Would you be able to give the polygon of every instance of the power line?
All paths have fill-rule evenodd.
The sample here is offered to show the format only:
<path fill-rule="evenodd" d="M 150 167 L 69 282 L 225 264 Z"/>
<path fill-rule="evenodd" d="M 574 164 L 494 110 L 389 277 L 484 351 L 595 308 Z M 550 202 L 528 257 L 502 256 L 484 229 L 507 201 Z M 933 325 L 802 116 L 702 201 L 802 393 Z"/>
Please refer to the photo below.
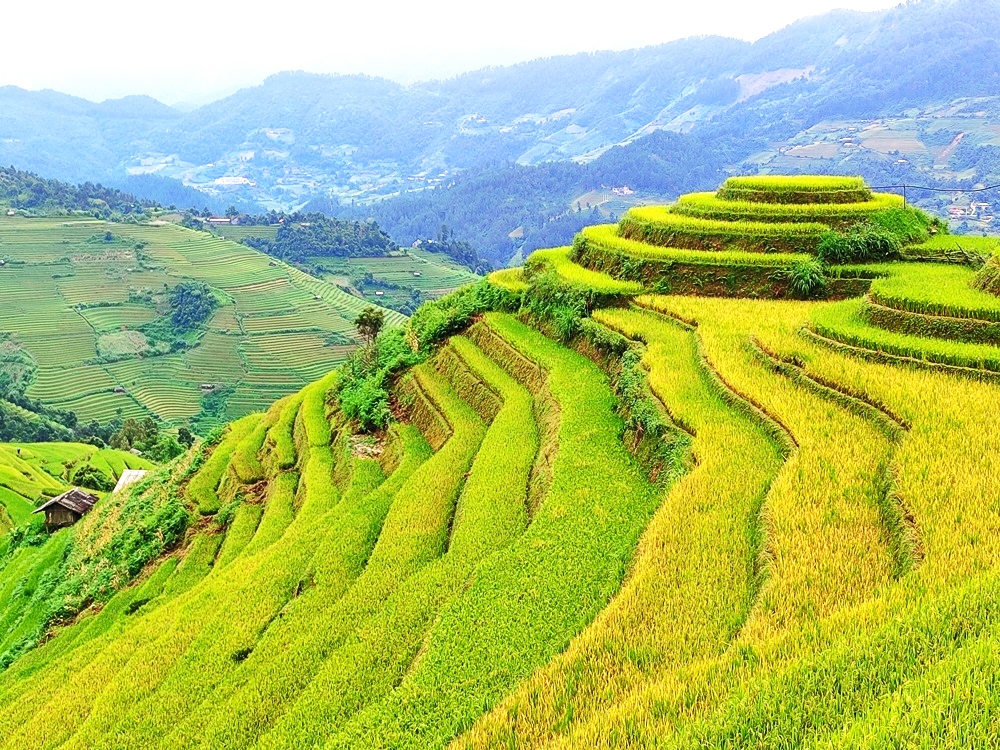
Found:
<path fill-rule="evenodd" d="M 899 189 L 913 189 L 940 192 L 965 193 L 977 193 L 996 189 L 1000 188 L 1000 184 L 996 184 L 977 188 L 947 188 L 912 185 L 907 184 L 905 185 L 897 185 L 877 186 L 870 188 L 874 190 Z"/>

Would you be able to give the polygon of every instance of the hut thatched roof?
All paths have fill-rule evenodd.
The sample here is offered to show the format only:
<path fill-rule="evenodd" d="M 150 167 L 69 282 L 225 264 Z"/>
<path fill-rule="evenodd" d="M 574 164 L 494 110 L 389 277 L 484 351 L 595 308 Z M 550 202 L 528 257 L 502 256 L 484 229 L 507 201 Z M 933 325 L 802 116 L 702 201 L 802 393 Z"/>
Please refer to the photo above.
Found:
<path fill-rule="evenodd" d="M 97 501 L 97 497 L 79 488 L 74 488 L 45 503 L 34 511 L 36 513 L 42 512 L 54 506 L 59 506 L 75 512 L 82 515 L 89 511 Z"/>

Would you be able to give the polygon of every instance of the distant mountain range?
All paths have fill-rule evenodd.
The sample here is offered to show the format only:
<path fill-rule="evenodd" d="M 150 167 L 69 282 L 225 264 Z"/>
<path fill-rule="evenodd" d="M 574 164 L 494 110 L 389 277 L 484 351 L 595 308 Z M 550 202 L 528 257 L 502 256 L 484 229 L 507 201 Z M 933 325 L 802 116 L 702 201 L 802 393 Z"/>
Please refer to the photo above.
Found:
<path fill-rule="evenodd" d="M 406 87 L 377 78 L 286 73 L 186 114 L 143 96 L 96 103 L 53 92 L 0 88 L 0 162 L 70 181 L 103 181 L 171 203 L 204 195 L 213 203 L 280 208 L 323 205 L 335 213 L 393 212 L 372 202 L 389 196 L 413 206 L 413 191 L 460 185 L 474 175 L 563 161 L 593 162 L 615 146 L 637 143 L 654 131 L 669 131 L 685 137 L 661 142 L 660 158 L 671 163 L 679 151 L 725 155 L 725 170 L 854 171 L 874 179 L 970 182 L 1000 173 L 1000 0 L 921 0 L 879 13 L 839 11 L 800 21 L 753 44 L 716 37 L 694 38 L 638 50 L 555 57 Z M 581 171 L 526 224 L 556 221 L 589 191 L 623 187 L 641 176 L 626 170 L 610 183 L 596 184 Z M 524 222 L 494 229 L 486 254 L 497 261 L 517 249 L 518 230 L 531 232 Z M 717 178 L 712 168 L 686 183 L 682 172 L 666 192 L 696 189 Z M 449 222 L 461 237 L 463 222 L 436 208 L 434 222 Z M 167 194 L 181 184 L 202 191 Z"/>

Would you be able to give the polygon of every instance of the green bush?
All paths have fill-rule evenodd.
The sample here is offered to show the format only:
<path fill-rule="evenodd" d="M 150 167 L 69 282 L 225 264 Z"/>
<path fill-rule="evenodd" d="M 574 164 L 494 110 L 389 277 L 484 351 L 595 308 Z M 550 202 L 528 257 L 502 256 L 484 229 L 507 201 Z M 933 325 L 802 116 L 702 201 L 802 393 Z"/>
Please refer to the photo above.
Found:
<path fill-rule="evenodd" d="M 364 378 L 346 386 L 340 391 L 340 403 L 345 416 L 358 421 L 364 430 L 370 430 L 374 428 L 384 428 L 388 423 L 391 417 L 391 412 L 389 406 L 389 392 L 385 385 L 385 376 Z"/>
<path fill-rule="evenodd" d="M 441 343 L 451 335 L 464 329 L 475 316 L 487 311 L 513 311 L 517 308 L 518 296 L 508 290 L 483 280 L 475 284 L 464 287 L 441 299 L 423 304 L 411 317 L 408 327 L 415 336 L 418 350 L 432 348 Z"/>
<path fill-rule="evenodd" d="M 588 308 L 588 302 L 586 294 L 582 289 L 565 283 L 554 270 L 549 269 L 532 277 L 530 289 L 525 294 L 523 304 L 524 309 L 533 316 L 550 324 L 554 329 L 554 333 L 561 342 L 568 342 L 578 333 L 581 321 L 584 317 Z"/>
<path fill-rule="evenodd" d="M 893 234 L 901 243 L 906 244 L 925 242 L 930 236 L 929 230 L 932 226 L 939 231 L 946 228 L 941 221 L 916 208 L 900 206 L 879 211 L 870 215 L 869 221 L 877 228 Z"/>
<path fill-rule="evenodd" d="M 114 489 L 115 482 L 98 468 L 90 464 L 86 464 L 78 468 L 74 473 L 72 477 L 72 483 L 77 486 L 91 489 L 102 492 L 108 492 Z"/>
<path fill-rule="evenodd" d="M 809 299 L 819 296 L 826 291 L 828 285 L 823 265 L 820 261 L 812 260 L 806 260 L 795 264 L 789 271 L 790 286 L 795 296 L 801 299 Z"/>
<path fill-rule="evenodd" d="M 845 233 L 829 232 L 824 234 L 817 248 L 817 255 L 823 261 L 830 264 L 863 263 L 897 259 L 901 257 L 902 243 L 894 233 L 883 228 L 864 224 L 859 224 Z"/>
<path fill-rule="evenodd" d="M 521 296 L 485 280 L 465 287 L 441 299 L 423 304 L 413 315 L 405 329 L 394 328 L 381 331 L 375 343 L 374 367 L 367 350 L 359 350 L 341 369 L 337 397 L 347 419 L 357 421 L 362 432 L 385 428 L 391 419 L 390 392 L 396 374 L 427 359 L 434 350 L 450 336 L 463 330 L 479 315 L 487 311 L 512 311 L 518 308 Z"/>

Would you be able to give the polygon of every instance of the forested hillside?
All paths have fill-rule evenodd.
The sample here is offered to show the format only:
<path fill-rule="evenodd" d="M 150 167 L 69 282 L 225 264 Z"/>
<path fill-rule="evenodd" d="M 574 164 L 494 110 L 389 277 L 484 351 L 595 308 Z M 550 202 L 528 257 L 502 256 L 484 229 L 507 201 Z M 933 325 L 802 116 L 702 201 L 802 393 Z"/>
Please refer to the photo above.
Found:
<path fill-rule="evenodd" d="M 434 237 L 443 222 L 494 264 L 553 241 L 566 242 L 588 217 L 566 215 L 578 199 L 591 193 L 605 220 L 629 207 L 600 197 L 618 186 L 638 191 L 633 200 L 649 202 L 714 185 L 719 161 L 726 170 L 862 174 L 874 184 L 937 184 L 965 186 L 1000 177 L 999 142 L 992 126 L 999 114 L 1000 0 L 926 0 L 875 13 L 836 11 L 800 21 L 752 44 L 709 36 L 624 52 L 600 52 L 551 58 L 406 86 L 375 78 L 284 73 L 193 112 L 181 113 L 142 96 L 95 104 L 52 92 L 0 89 L 0 161 L 63 179 L 120 185 L 168 204 L 293 210 L 309 205 L 340 216 L 375 216 L 400 245 Z M 640 146 L 638 152 L 600 159 L 610 147 L 642 142 L 659 130 L 679 135 Z M 506 170 L 571 160 L 596 167 L 528 171 Z M 913 194 L 929 208 L 945 209 L 950 196 Z M 654 154 L 657 177 L 644 186 L 645 154 Z M 489 202 L 497 218 L 488 223 L 477 207 Z"/>

